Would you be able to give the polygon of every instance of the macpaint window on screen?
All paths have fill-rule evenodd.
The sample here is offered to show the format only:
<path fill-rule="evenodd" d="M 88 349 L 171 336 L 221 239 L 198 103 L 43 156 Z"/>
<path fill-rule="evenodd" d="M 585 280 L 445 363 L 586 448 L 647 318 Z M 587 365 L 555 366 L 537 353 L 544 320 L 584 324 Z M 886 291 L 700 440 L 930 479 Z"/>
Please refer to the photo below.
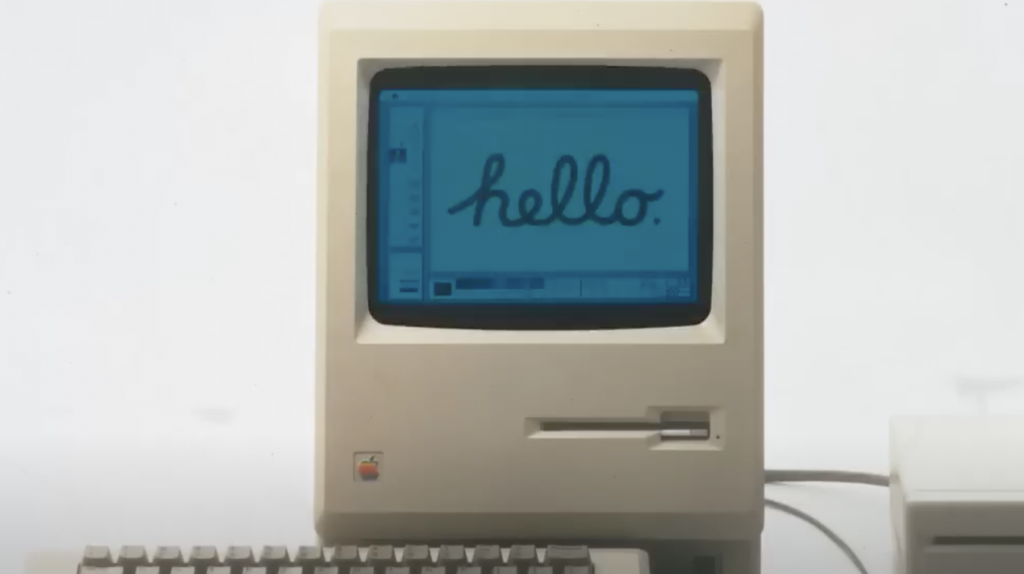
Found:
<path fill-rule="evenodd" d="M 395 69 L 377 75 L 371 94 L 367 237 L 371 314 L 384 323 L 426 326 L 501 329 L 633 328 L 694 324 L 706 317 L 710 307 L 711 204 L 710 93 L 705 76 L 689 69 L 512 67 Z"/>

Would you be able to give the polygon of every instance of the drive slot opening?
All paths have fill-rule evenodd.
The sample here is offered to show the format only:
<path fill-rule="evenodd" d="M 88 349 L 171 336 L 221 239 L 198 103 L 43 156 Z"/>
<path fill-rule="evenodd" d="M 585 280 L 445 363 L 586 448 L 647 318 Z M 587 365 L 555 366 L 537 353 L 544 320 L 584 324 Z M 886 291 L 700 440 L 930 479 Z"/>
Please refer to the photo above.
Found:
<path fill-rule="evenodd" d="M 577 437 L 589 434 L 610 438 L 617 435 L 626 436 L 647 436 L 656 435 L 660 441 L 707 441 L 711 438 L 710 418 L 707 413 L 663 413 L 659 421 L 641 420 L 630 421 L 618 420 L 557 420 L 539 421 L 539 431 L 543 433 L 572 435 Z"/>

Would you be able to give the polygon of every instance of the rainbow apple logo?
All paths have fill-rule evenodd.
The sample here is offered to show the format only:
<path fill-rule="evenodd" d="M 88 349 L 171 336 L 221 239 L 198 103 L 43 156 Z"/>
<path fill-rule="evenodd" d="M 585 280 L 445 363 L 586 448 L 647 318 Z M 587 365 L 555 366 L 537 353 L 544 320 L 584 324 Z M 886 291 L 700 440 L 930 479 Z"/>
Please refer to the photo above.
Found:
<path fill-rule="evenodd" d="M 361 480 L 366 481 L 376 481 L 379 477 L 379 464 L 376 458 L 376 454 L 359 462 L 357 466 L 357 472 Z"/>

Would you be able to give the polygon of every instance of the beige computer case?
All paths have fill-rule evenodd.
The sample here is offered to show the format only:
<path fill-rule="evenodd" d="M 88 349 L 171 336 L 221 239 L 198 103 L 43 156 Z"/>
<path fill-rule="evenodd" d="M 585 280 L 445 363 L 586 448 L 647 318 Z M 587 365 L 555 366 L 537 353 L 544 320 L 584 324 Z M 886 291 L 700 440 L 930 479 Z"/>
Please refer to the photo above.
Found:
<path fill-rule="evenodd" d="M 390 540 L 696 540 L 743 544 L 734 571 L 755 571 L 763 516 L 762 163 L 762 13 L 754 4 L 653 2 L 378 2 L 332 2 L 321 13 L 316 396 L 316 528 L 324 542 Z M 714 245 L 712 314 L 696 327 L 596 332 L 506 332 L 405 328 L 378 324 L 368 313 L 365 228 L 366 136 L 369 80 L 378 69 L 403 65 L 489 63 L 579 64 L 588 63 L 698 67 L 712 80 L 714 125 Z M 664 409 L 709 413 L 713 435 L 706 441 L 659 444 L 647 438 L 545 438 L 532 421 L 547 418 L 606 420 L 649 417 Z M 357 465 L 371 456 L 377 464 L 378 480 L 360 481 Z"/>

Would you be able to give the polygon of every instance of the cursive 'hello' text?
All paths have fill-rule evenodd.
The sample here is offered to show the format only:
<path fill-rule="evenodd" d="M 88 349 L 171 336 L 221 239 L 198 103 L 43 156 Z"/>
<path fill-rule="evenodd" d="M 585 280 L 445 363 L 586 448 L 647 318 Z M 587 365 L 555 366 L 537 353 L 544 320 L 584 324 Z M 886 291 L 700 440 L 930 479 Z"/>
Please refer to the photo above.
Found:
<path fill-rule="evenodd" d="M 480 187 L 469 196 L 449 208 L 448 213 L 454 215 L 474 206 L 473 226 L 480 227 L 486 205 L 495 198 L 499 202 L 498 217 L 503 227 L 546 226 L 559 222 L 565 225 L 576 226 L 591 222 L 604 226 L 619 224 L 629 227 L 637 226 L 645 220 L 650 204 L 659 200 L 664 194 L 664 189 L 648 193 L 638 189 L 627 189 L 616 199 L 614 211 L 605 216 L 599 212 L 607 194 L 612 165 L 604 154 L 597 154 L 591 158 L 584 173 L 583 194 L 584 212 L 579 216 L 566 215 L 566 209 L 575 193 L 578 180 L 578 167 L 575 159 L 569 155 L 562 155 L 554 166 L 550 188 L 551 213 L 546 216 L 540 216 L 544 201 L 542 195 L 535 189 L 527 189 L 517 198 L 518 218 L 509 215 L 511 201 L 508 192 L 494 188 L 500 181 L 504 173 L 506 162 L 503 153 L 493 153 L 484 162 Z M 626 204 L 632 199 L 637 203 L 636 213 L 631 216 L 625 215 Z M 598 170 L 600 179 L 594 191 L 595 175 Z M 655 218 L 654 224 L 660 223 L 660 219 Z"/>

